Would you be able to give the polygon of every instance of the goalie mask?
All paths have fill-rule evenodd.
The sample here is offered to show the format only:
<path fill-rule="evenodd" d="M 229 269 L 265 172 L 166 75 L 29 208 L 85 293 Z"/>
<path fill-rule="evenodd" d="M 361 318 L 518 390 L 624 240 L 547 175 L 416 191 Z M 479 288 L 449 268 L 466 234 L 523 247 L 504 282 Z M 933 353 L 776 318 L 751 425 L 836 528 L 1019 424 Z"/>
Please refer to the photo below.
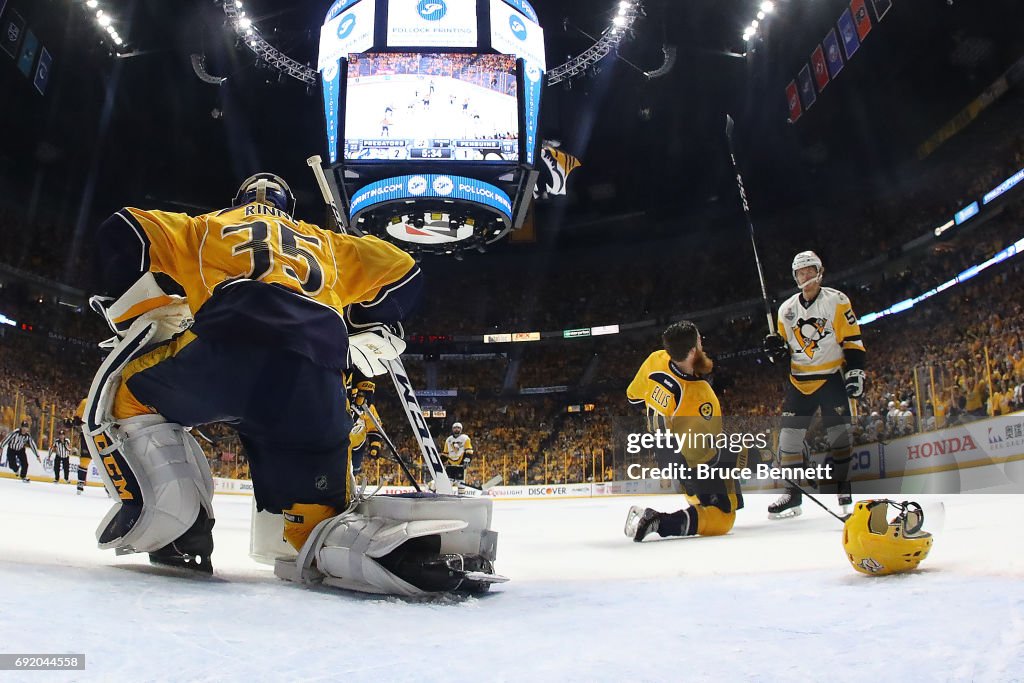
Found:
<path fill-rule="evenodd" d="M 294 215 L 296 200 L 287 183 L 281 178 L 271 173 L 262 172 L 252 175 L 242 183 L 232 202 L 232 206 L 240 206 L 252 202 L 258 202 L 272 205 L 285 212 L 290 216 Z"/>
<path fill-rule="evenodd" d="M 820 284 L 822 280 L 824 270 L 822 262 L 819 256 L 814 251 L 805 251 L 799 253 L 794 257 L 791 268 L 794 281 L 797 283 L 801 290 L 804 290 L 813 284 Z M 807 267 L 812 267 L 816 268 L 816 275 L 801 284 L 797 277 L 797 271 Z"/>
<path fill-rule="evenodd" d="M 844 525 L 843 544 L 847 557 L 856 571 L 870 575 L 882 575 L 905 572 L 916 568 L 927 556 L 932 546 L 932 534 L 922 531 L 924 516 L 920 505 L 915 502 L 897 503 L 887 499 L 858 501 L 853 512 Z M 899 512 L 891 522 L 887 516 L 889 505 Z"/>

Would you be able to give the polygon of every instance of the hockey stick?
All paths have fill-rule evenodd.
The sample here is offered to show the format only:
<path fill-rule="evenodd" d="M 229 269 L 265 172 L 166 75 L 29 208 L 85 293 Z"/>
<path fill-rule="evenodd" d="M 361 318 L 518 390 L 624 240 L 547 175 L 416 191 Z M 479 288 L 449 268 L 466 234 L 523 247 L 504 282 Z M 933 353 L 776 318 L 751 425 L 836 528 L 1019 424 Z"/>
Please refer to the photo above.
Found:
<path fill-rule="evenodd" d="M 318 154 L 307 158 L 307 164 L 311 167 L 324 200 L 327 205 L 331 210 L 337 226 L 342 233 L 346 233 L 345 227 L 341 219 L 341 215 L 327 182 L 321 163 L 321 158 Z"/>
<path fill-rule="evenodd" d="M 799 491 L 814 502 L 823 509 L 842 523 L 845 523 L 849 516 L 841 516 L 837 514 L 795 482 L 789 479 L 784 479 L 788 484 Z"/>
<path fill-rule="evenodd" d="M 740 197 L 748 228 L 761 288 L 762 296 L 764 301 L 769 334 L 775 334 L 777 331 L 773 325 L 771 307 L 766 287 L 763 271 L 756 244 L 754 228 L 743 181 L 734 152 L 733 137 L 734 120 L 727 113 L 726 118 L 726 135 L 730 157 Z"/>
<path fill-rule="evenodd" d="M 418 492 L 422 492 L 422 490 L 401 456 L 397 448 L 388 436 L 380 422 L 370 409 L 365 411 L 359 407 L 353 406 L 354 410 L 361 416 L 368 416 L 383 439 L 394 455 L 395 460 L 414 488 Z"/>
<path fill-rule="evenodd" d="M 849 516 L 844 517 L 836 514 L 829 508 L 797 483 L 790 479 L 782 479 L 793 488 L 799 491 L 802 495 L 806 496 L 831 515 L 844 524 L 846 520 Z M 781 467 L 782 461 L 780 453 L 767 449 L 772 455 L 775 462 Z"/>
<path fill-rule="evenodd" d="M 414 435 L 418 442 L 424 461 L 428 466 L 435 485 L 435 491 L 440 494 L 453 494 L 453 489 L 428 427 L 423 417 L 422 409 L 400 357 L 393 360 L 384 361 L 401 400 Z"/>

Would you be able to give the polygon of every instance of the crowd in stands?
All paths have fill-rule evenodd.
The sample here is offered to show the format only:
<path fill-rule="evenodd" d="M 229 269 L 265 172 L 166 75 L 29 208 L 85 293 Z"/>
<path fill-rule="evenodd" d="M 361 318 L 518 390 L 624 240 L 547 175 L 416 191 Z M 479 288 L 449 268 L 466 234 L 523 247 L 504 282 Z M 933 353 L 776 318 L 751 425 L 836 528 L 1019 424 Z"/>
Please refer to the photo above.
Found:
<path fill-rule="evenodd" d="M 658 347 L 658 328 L 637 335 L 585 341 L 569 340 L 530 347 L 522 356 L 518 387 L 566 384 L 569 392 L 536 396 L 502 396 L 499 391 L 511 364 L 500 354 L 465 360 L 418 357 L 406 363 L 415 384 L 459 389 L 459 397 L 427 399 L 423 402 L 444 409 L 445 417 L 428 420 L 439 445 L 455 420 L 462 422 L 477 451 L 467 479 L 476 486 L 500 474 L 505 484 L 598 481 L 623 474 L 622 440 L 613 433 L 617 420 L 637 430 L 643 424 L 624 399 L 624 389 L 647 354 Z M 859 440 L 889 439 L 920 430 L 938 429 L 953 422 L 1024 410 L 1024 265 L 1011 260 L 898 316 L 886 317 L 865 328 L 869 379 L 856 424 Z M 53 415 L 58 423 L 69 418 L 86 390 L 100 355 L 94 348 L 10 328 L 4 330 L 0 350 L 0 407 L 7 428 L 23 416 L 39 427 Z M 744 344 L 758 345 L 764 321 L 752 316 L 710 323 L 703 329 L 709 354 L 721 356 L 712 379 L 728 417 L 778 416 L 786 373 L 768 364 L 760 354 L 732 355 Z M 1018 237 L 1021 215 L 1015 210 L 966 237 L 958 250 L 939 249 L 883 286 L 850 294 L 860 309 L 861 302 L 890 304 L 904 296 L 925 290 L 972 262 L 982 260 Z M 200 427 L 200 439 L 216 475 L 243 478 L 249 473 L 243 450 L 231 430 L 221 424 Z M 419 462 L 418 449 L 387 381 L 378 393 L 378 406 L 405 459 Z M 385 459 L 367 464 L 363 472 L 369 483 L 404 483 L 394 463 Z M 590 386 L 579 386 L 586 365 L 597 363 Z M 593 412 L 568 413 L 568 404 L 592 403 Z M 809 437 L 815 446 L 823 447 L 821 431 L 813 429 Z"/>
<path fill-rule="evenodd" d="M 560 254 L 558 264 L 547 254 L 471 258 L 453 267 L 448 260 L 424 259 L 423 267 L 434 289 L 457 292 L 468 281 L 474 282 L 474 306 L 452 309 L 443 296 L 426 301 L 407 327 L 416 333 L 483 334 L 494 332 L 547 331 L 646 320 L 699 311 L 761 296 L 746 231 L 733 219 L 728 225 L 717 225 L 702 231 L 681 223 L 676 239 L 601 249 L 582 248 Z M 838 274 L 893 251 L 951 219 L 954 213 L 1024 166 L 1024 132 L 997 149 L 996 160 L 973 159 L 961 164 L 937 164 L 900 194 L 869 200 L 855 196 L 774 216 L 758 217 L 758 245 L 770 294 L 791 288 L 789 268 L 796 246 L 791 238 L 794 226 L 816 226 L 806 231 L 798 250 L 811 249 L 820 255 L 832 274 Z"/>
<path fill-rule="evenodd" d="M 463 306 L 451 307 L 447 296 L 430 297 L 407 327 L 412 334 L 462 334 L 559 329 L 644 320 L 655 321 L 643 329 L 605 337 L 490 346 L 465 357 L 411 354 L 405 365 L 416 388 L 458 390 L 457 397 L 423 396 L 430 427 L 439 446 L 458 420 L 476 447 L 467 480 L 477 486 L 500 475 L 504 484 L 548 484 L 606 480 L 626 474 L 622 433 L 642 429 L 642 418 L 625 400 L 624 389 L 646 356 L 659 347 L 660 329 L 677 316 L 750 299 L 755 306 L 698 319 L 708 353 L 717 361 L 712 380 L 732 429 L 742 430 L 779 414 L 787 375 L 757 352 L 766 328 L 753 261 L 735 254 L 741 237 L 708 231 L 628 248 L 580 250 L 553 263 L 551 254 L 535 253 L 518 260 L 503 257 L 474 273 L 445 260 L 443 272 L 424 261 L 432 289 L 463 292 Z M 858 441 L 882 440 L 1024 409 L 1024 266 L 1012 259 L 899 315 L 881 318 L 863 329 L 868 358 L 866 393 L 859 403 L 855 430 Z M 826 284 L 846 290 L 861 316 L 927 291 L 1024 236 L 1024 206 L 1019 201 L 985 224 L 951 230 L 951 237 L 901 254 L 897 247 L 925 233 L 1024 164 L 1024 136 L 998 148 L 995 162 L 969 159 L 932 184 L 942 165 L 900 195 L 816 208 L 764 221 L 758 229 L 770 292 L 793 293 L 789 263 L 795 250 L 816 249 L 826 263 Z M 50 425 L 68 422 L 102 357 L 95 343 L 111 334 L 99 317 L 61 304 L 29 282 L 10 284 L 0 287 L 0 313 L 15 321 L 32 321 L 31 329 L 0 324 L 0 432 L 27 418 L 46 449 Z M 67 255 L 68 240 L 53 239 L 51 227 L 19 232 L 17 212 L 0 207 L 0 237 L 10 237 L 0 263 L 59 282 L 82 262 Z M 216 475 L 244 479 L 249 473 L 244 451 L 233 431 L 224 425 L 204 425 L 196 433 Z M 377 391 L 377 407 L 401 454 L 421 472 L 418 447 L 387 379 Z M 362 477 L 369 485 L 406 483 L 390 455 L 364 464 Z M 793 243 L 792 225 L 814 225 L 807 242 Z M 822 430 L 814 426 L 808 436 L 814 447 L 824 447 Z M 521 395 L 522 388 L 560 387 L 551 393 Z"/>

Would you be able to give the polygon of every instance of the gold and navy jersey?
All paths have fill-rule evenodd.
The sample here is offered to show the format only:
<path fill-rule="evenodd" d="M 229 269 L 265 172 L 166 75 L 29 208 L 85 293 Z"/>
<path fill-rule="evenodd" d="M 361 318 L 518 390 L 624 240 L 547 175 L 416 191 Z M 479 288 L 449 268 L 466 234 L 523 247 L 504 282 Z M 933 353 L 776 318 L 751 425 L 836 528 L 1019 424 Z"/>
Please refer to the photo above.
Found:
<path fill-rule="evenodd" d="M 444 444 L 443 454 L 451 465 L 460 466 L 466 457 L 471 458 L 473 455 L 473 447 L 469 436 L 463 433 L 457 436 L 449 435 Z"/>
<path fill-rule="evenodd" d="M 381 435 L 376 425 L 382 422 L 375 406 L 370 405 L 368 410 L 376 420 L 376 424 L 373 419 L 367 414 L 367 408 L 364 407 L 361 415 L 356 415 L 350 435 L 350 442 L 352 450 L 355 451 L 363 447 L 366 443 L 381 440 Z"/>
<path fill-rule="evenodd" d="M 168 277 L 180 287 L 196 320 L 191 330 L 199 337 L 218 337 L 274 344 L 302 354 L 323 366 L 340 369 L 347 366 L 347 330 L 378 322 L 389 323 L 402 319 L 412 305 L 420 288 L 419 270 L 410 256 L 395 246 L 374 237 L 355 237 L 330 232 L 296 219 L 271 206 L 255 202 L 194 217 L 185 214 L 123 208 L 102 225 L 100 235 L 105 282 L 109 294 L 119 296 L 146 270 Z"/>
<path fill-rule="evenodd" d="M 671 359 L 666 351 L 660 350 L 653 353 L 645 360 L 627 389 L 627 398 L 631 403 L 646 406 L 649 430 L 667 430 L 679 435 L 721 434 L 723 427 L 720 403 L 712 387 L 706 380 L 684 373 Z M 690 448 L 684 448 L 681 454 L 690 467 L 711 461 L 719 450 L 708 440 L 690 438 Z"/>
<path fill-rule="evenodd" d="M 862 368 L 865 351 L 859 326 L 848 297 L 838 290 L 823 286 L 814 301 L 807 303 L 799 293 L 789 298 L 780 306 L 777 320 L 778 334 L 786 340 L 791 352 L 790 382 L 802 393 L 811 394 L 823 385 L 830 375 L 840 372 L 845 368 Z"/>

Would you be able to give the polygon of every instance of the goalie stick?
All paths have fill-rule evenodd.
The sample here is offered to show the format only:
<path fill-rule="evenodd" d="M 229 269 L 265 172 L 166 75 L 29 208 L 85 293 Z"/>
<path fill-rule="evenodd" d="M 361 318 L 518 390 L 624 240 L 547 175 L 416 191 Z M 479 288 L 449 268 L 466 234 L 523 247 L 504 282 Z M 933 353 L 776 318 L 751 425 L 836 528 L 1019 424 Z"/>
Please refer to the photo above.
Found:
<path fill-rule="evenodd" d="M 353 408 L 360 416 L 367 416 L 374 425 L 380 435 L 392 452 L 395 460 L 411 483 L 418 494 L 422 490 L 401 456 L 397 448 L 388 436 L 379 420 L 369 409 L 365 411 L 358 407 Z"/>
<path fill-rule="evenodd" d="M 395 385 L 416 439 L 435 485 L 435 491 L 440 494 L 452 494 L 453 490 L 436 447 L 422 414 L 422 410 L 401 359 L 396 359 L 384 362 Z M 345 233 L 344 225 L 341 221 L 341 216 L 327 182 L 321 163 L 321 156 L 315 155 L 307 158 L 307 163 L 312 169 L 325 202 L 331 210 L 340 230 Z"/>
<path fill-rule="evenodd" d="M 319 155 L 310 156 L 306 161 L 313 171 L 318 186 L 327 206 L 331 209 L 334 220 L 338 230 L 344 234 L 346 233 L 345 224 L 342 222 L 341 215 L 327 182 L 322 166 L 322 161 Z"/>
<path fill-rule="evenodd" d="M 400 357 L 393 360 L 384 361 L 398 393 L 421 451 L 424 461 L 428 466 L 437 493 L 449 495 L 453 494 L 453 488 L 444 468 L 441 458 L 422 413 L 422 409 Z"/>

